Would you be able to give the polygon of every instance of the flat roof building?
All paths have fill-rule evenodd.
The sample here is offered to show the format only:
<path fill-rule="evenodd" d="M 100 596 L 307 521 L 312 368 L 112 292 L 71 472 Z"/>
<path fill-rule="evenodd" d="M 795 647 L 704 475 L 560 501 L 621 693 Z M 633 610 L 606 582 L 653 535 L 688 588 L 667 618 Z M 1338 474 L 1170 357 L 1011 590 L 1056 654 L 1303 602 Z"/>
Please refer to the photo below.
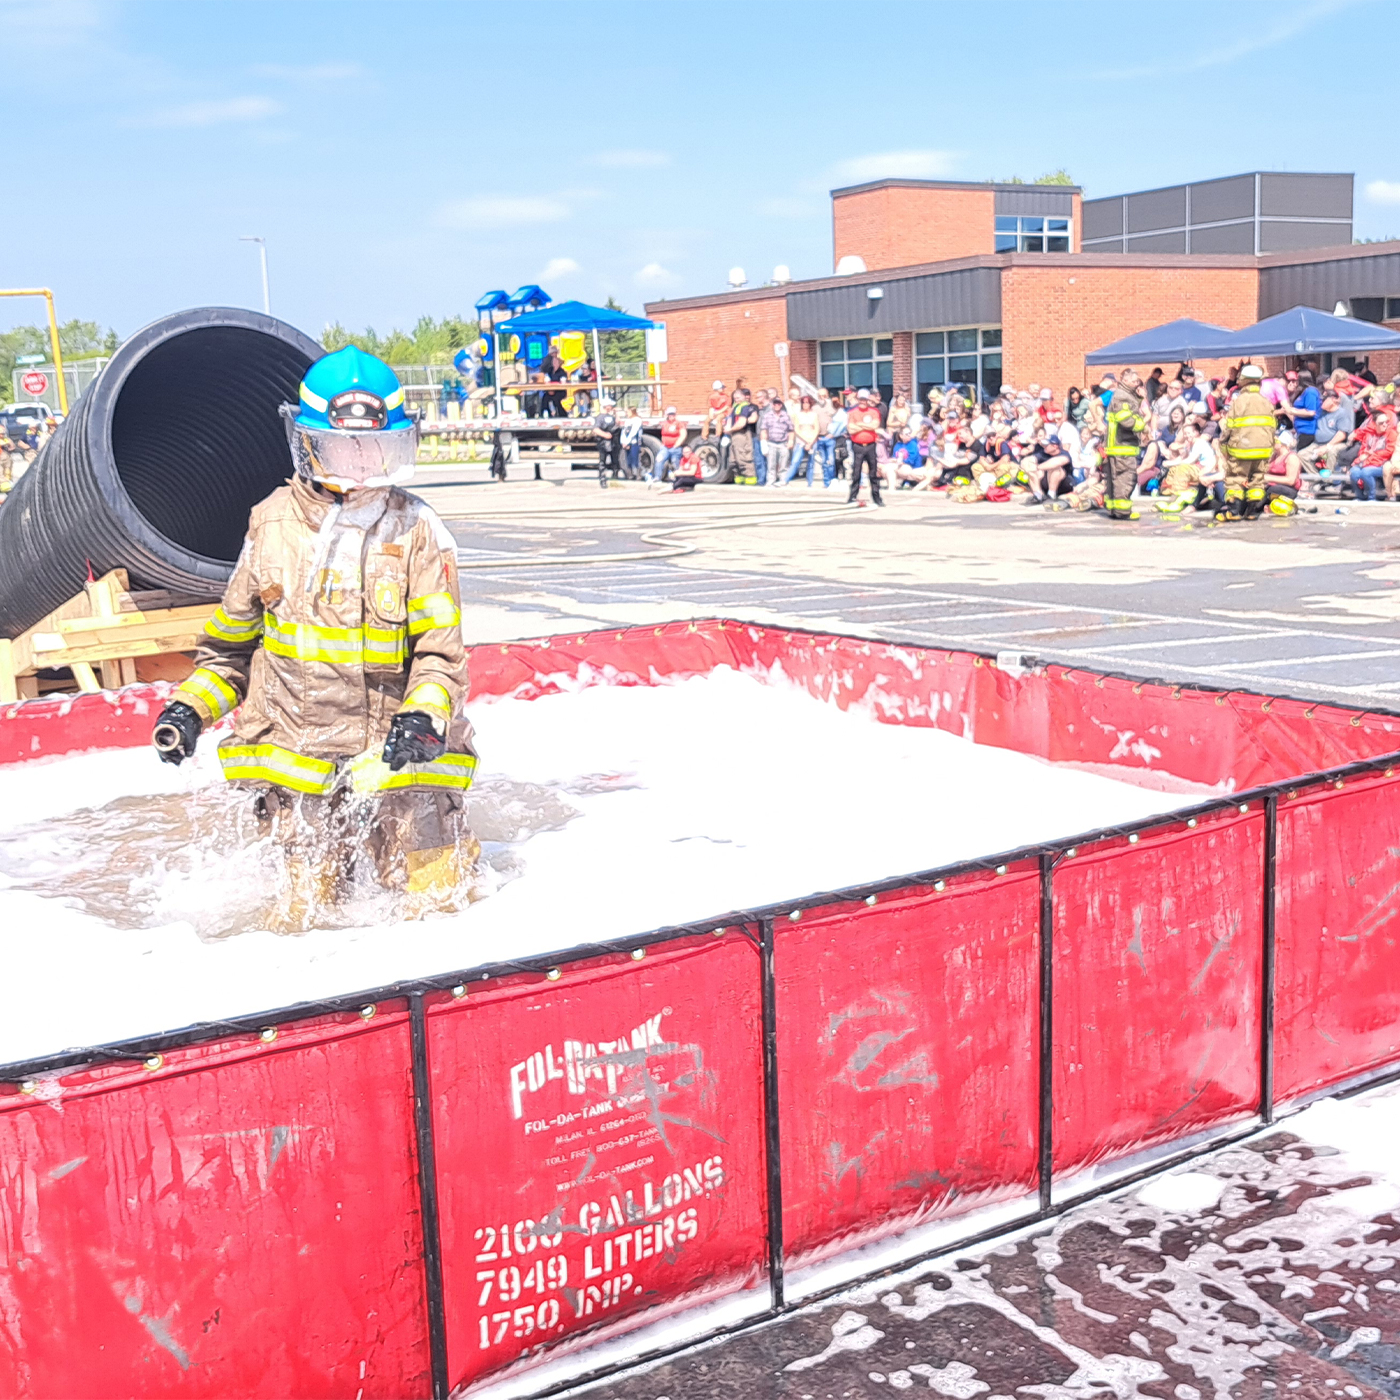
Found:
<path fill-rule="evenodd" d="M 930 387 L 953 381 L 993 395 L 1003 382 L 1047 384 L 1059 394 L 1071 383 L 1086 384 L 1085 354 L 1103 344 L 1183 315 L 1235 329 L 1300 303 L 1331 311 L 1342 301 L 1360 318 L 1400 322 L 1400 243 L 1352 245 L 1352 175 L 1257 173 L 1086 202 L 1079 187 L 888 179 L 832 191 L 833 276 L 647 304 L 646 314 L 668 325 L 670 399 L 689 411 L 701 409 L 715 377 L 732 386 L 740 376 L 753 388 L 780 385 L 783 365 L 774 348 L 785 344 L 790 370 L 828 388 L 872 387 L 888 400 L 897 388 L 924 398 Z M 1377 372 L 1398 369 L 1375 356 Z"/>

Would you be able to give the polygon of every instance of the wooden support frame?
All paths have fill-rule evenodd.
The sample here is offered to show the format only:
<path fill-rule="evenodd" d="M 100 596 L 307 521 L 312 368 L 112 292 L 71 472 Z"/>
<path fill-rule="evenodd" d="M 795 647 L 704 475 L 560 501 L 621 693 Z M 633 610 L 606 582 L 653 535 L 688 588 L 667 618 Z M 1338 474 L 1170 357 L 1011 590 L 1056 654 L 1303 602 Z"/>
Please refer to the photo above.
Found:
<path fill-rule="evenodd" d="M 38 697 L 41 691 L 39 671 L 68 668 L 78 690 L 90 692 L 133 684 L 138 681 L 137 658 L 196 650 L 202 638 L 204 626 L 216 606 L 215 602 L 184 602 L 162 592 L 131 593 L 127 571 L 118 568 L 85 585 L 84 590 L 13 640 L 0 640 L 0 703 Z"/>

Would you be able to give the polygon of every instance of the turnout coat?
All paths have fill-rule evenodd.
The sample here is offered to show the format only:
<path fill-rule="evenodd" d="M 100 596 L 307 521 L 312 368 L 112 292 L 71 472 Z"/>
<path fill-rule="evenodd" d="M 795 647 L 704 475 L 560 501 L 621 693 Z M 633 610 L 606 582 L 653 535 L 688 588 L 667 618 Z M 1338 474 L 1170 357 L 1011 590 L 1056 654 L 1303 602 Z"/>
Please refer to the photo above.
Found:
<path fill-rule="evenodd" d="M 246 539 L 220 606 L 207 624 L 194 671 L 173 697 L 192 706 L 207 726 L 236 711 L 231 732 L 219 745 L 225 777 L 318 794 L 328 793 L 347 764 L 360 792 L 407 788 L 466 789 L 477 764 L 470 726 L 461 713 L 468 682 L 468 660 L 460 629 L 460 596 L 454 541 L 431 507 L 397 487 L 359 490 L 343 498 L 327 497 L 297 477 L 254 508 Z M 378 756 L 393 717 L 399 711 L 426 712 L 446 727 L 447 752 L 436 760 L 391 773 Z"/>

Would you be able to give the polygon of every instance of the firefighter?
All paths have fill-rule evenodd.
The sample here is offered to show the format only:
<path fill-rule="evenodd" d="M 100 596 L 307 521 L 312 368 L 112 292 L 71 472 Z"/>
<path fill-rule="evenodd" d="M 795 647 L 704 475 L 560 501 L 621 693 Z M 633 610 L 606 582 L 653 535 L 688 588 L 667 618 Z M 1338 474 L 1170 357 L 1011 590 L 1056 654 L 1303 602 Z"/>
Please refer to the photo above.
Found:
<path fill-rule="evenodd" d="M 295 475 L 253 509 L 246 539 L 221 604 L 206 626 L 194 673 L 179 687 L 157 722 L 152 739 L 163 760 L 177 764 L 192 755 L 202 729 L 237 711 L 218 752 L 226 779 L 252 789 L 258 818 L 286 850 L 286 879 L 269 924 L 284 933 L 310 928 L 355 886 L 386 887 L 402 894 L 407 918 L 454 906 L 469 883 L 478 848 L 463 822 L 463 801 L 477 763 L 470 726 L 461 712 L 468 679 L 454 541 L 432 509 L 397 485 L 413 475 L 418 435 L 396 376 L 383 362 L 350 345 L 313 363 L 300 387 L 298 405 L 284 405 Z"/>
<path fill-rule="evenodd" d="M 1216 520 L 1237 520 L 1257 517 L 1264 509 L 1266 490 L 1266 465 L 1273 454 L 1276 428 L 1274 405 L 1260 392 L 1264 372 L 1257 366 L 1248 363 L 1240 369 L 1238 377 L 1239 388 L 1230 401 L 1226 411 L 1220 443 L 1225 455 L 1225 502 Z"/>
<path fill-rule="evenodd" d="M 1136 520 L 1140 515 L 1133 507 L 1131 497 L 1137 483 L 1137 471 L 1147 424 L 1140 392 L 1141 381 L 1135 370 L 1128 366 L 1117 378 L 1106 374 L 1104 382 L 1113 385 L 1106 409 L 1105 451 L 1108 481 L 1104 505 L 1111 519 Z"/>

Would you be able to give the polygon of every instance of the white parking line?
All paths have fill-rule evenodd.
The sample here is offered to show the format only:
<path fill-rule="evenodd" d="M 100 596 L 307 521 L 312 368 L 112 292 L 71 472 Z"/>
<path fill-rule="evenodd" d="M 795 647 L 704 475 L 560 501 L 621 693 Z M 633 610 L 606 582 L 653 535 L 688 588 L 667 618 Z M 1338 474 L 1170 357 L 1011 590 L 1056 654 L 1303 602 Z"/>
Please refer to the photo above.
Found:
<path fill-rule="evenodd" d="M 1280 660 L 1270 660 L 1250 661 L 1245 664 L 1255 669 L 1323 664 L 1328 663 L 1400 656 L 1400 647 L 1366 652 L 1338 653 L 1323 654 L 1309 657 L 1298 657 Z M 1194 668 L 1201 674 L 1225 673 L 1235 669 L 1234 665 Z"/>

